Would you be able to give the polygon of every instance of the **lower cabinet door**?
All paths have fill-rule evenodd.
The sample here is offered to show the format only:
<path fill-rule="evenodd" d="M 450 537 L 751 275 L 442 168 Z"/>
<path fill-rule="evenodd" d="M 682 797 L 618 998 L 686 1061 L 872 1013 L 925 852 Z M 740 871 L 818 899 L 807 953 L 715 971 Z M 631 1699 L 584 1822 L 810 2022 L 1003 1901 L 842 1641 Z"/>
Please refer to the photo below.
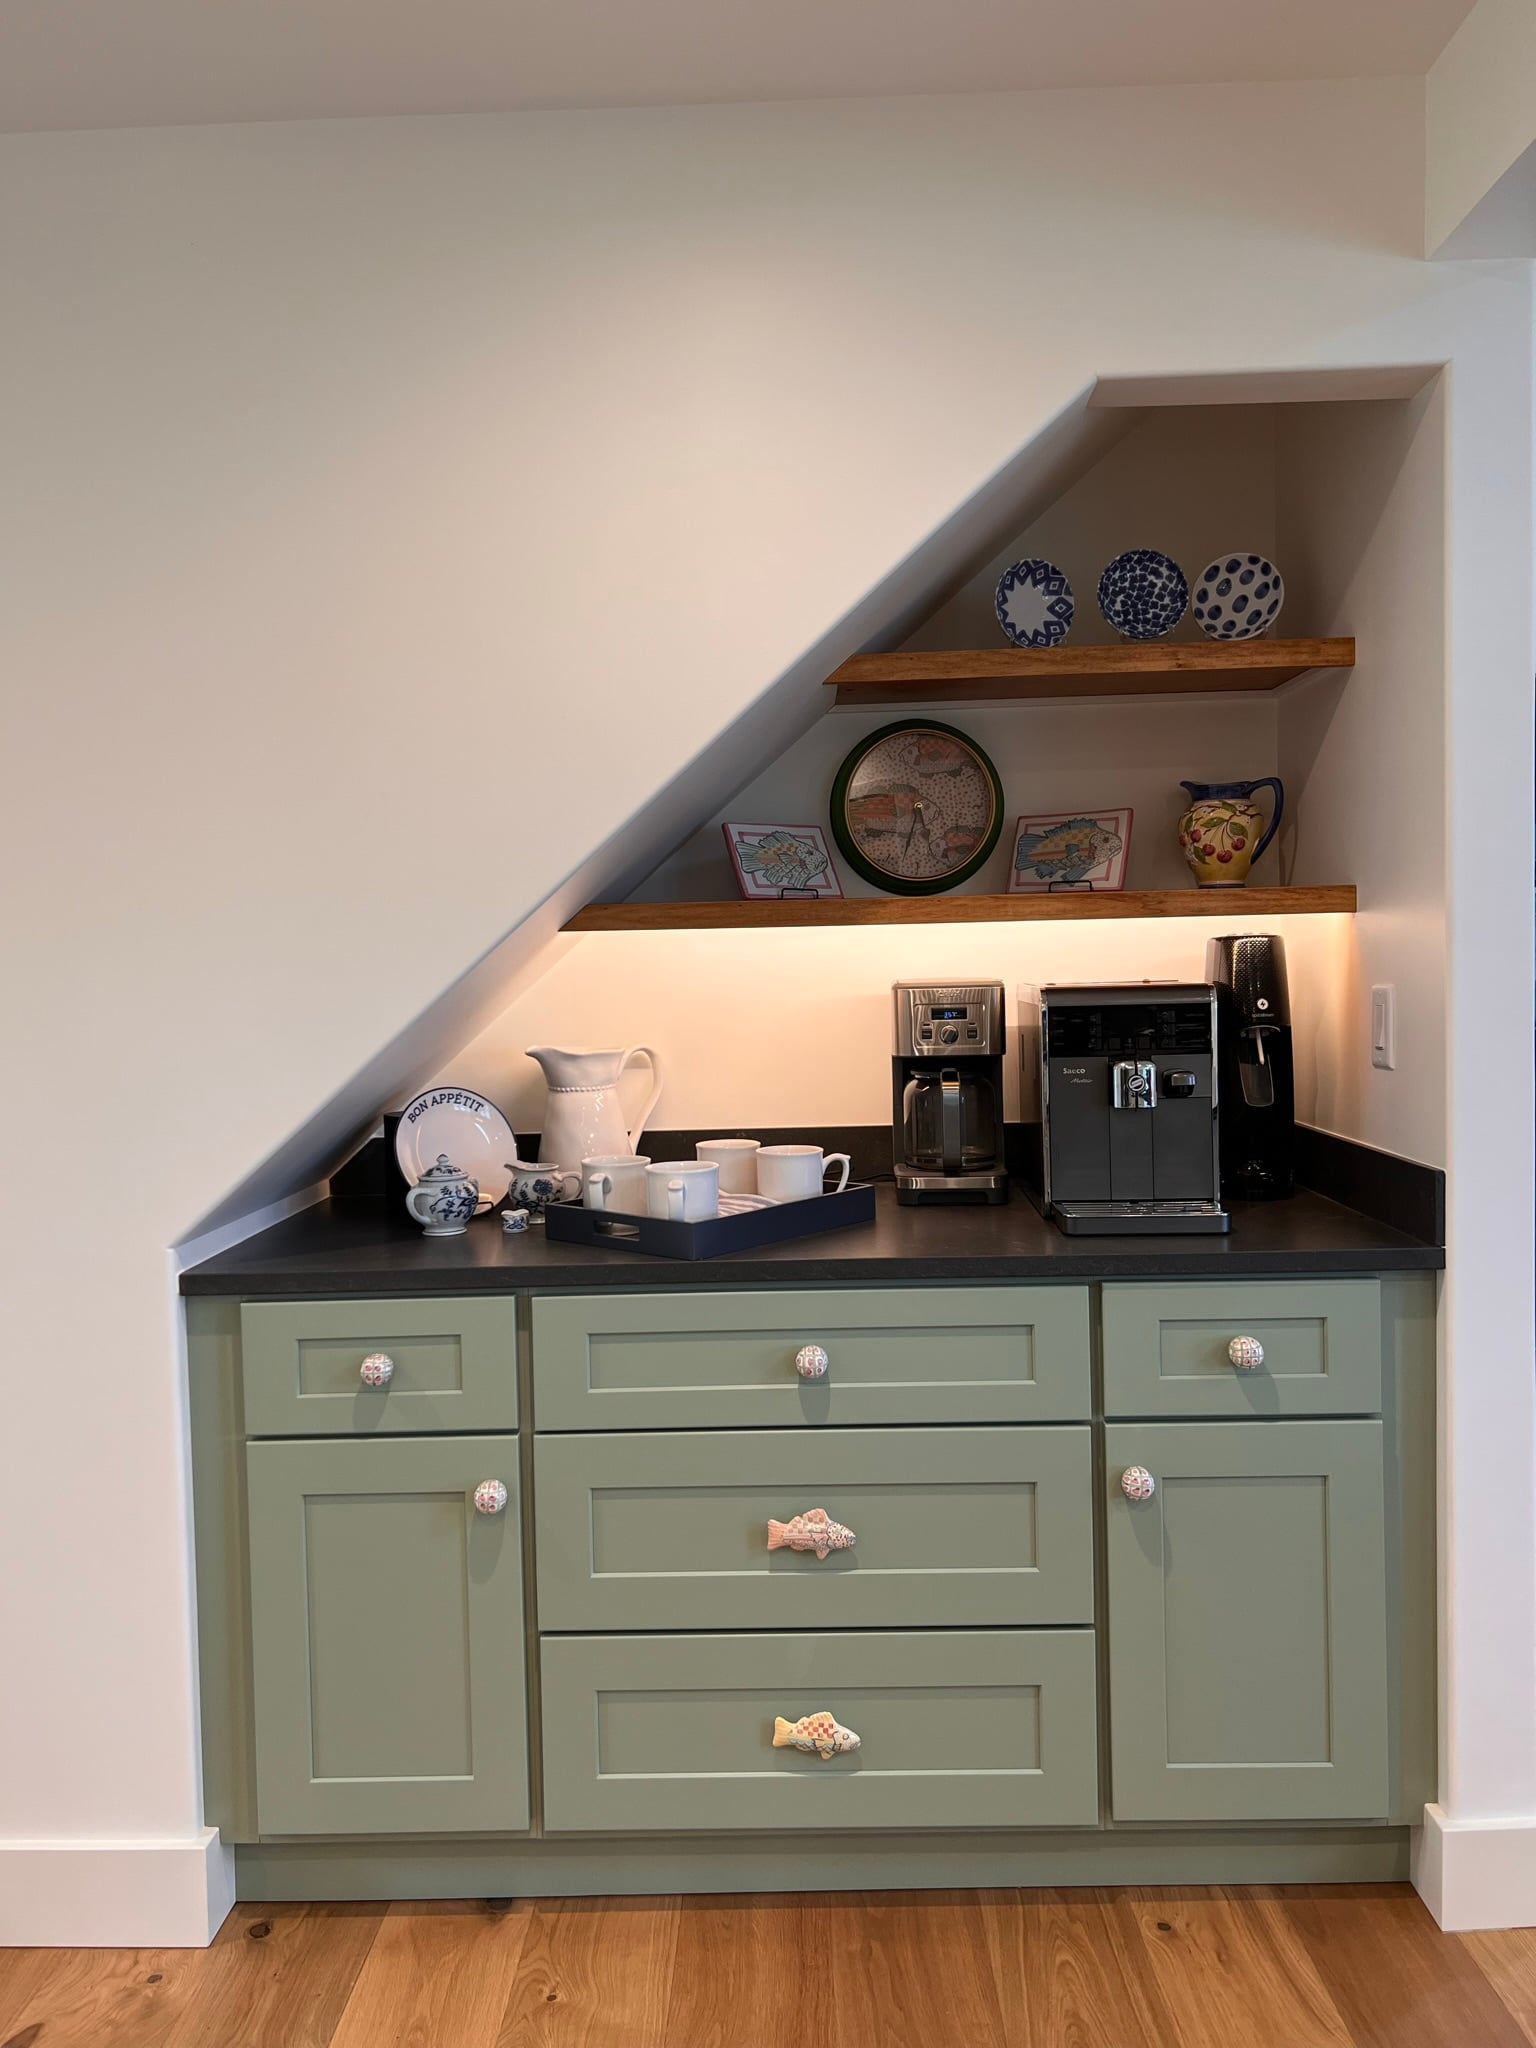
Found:
<path fill-rule="evenodd" d="M 712 1635 L 545 1638 L 541 1644 L 545 1828 L 551 1832 L 978 1828 L 1094 1825 L 1098 1820 L 1094 1637 L 1088 1630 Z M 860 1736 L 859 1748 L 827 1757 L 773 1741 L 776 1725 L 821 1712 Z"/>
<path fill-rule="evenodd" d="M 1112 1811 L 1118 1821 L 1177 1821 L 1370 1819 L 1388 1812 L 1387 1658 L 1381 1425 L 1370 1421 L 1111 1425 L 1106 1431 Z M 1121 1477 L 1137 1466 L 1152 1476 L 1150 1498 L 1128 1498 Z"/>
<path fill-rule="evenodd" d="M 253 1443 L 247 1452 L 258 1825 L 263 1835 L 522 1830 L 529 1818 L 517 1445 L 511 1436 Z M 474 1495 L 483 1480 L 502 1481 L 507 1499 L 500 1511 L 480 1512 Z"/>

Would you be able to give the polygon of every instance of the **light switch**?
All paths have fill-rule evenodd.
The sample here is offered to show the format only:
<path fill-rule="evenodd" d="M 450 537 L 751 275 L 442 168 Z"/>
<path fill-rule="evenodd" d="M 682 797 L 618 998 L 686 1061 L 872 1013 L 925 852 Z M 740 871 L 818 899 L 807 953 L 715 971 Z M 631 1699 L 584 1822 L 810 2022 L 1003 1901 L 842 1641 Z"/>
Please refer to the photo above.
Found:
<path fill-rule="evenodd" d="M 1395 1070 L 1395 988 L 1391 985 L 1375 985 L 1371 991 L 1371 1061 L 1374 1068 Z"/>

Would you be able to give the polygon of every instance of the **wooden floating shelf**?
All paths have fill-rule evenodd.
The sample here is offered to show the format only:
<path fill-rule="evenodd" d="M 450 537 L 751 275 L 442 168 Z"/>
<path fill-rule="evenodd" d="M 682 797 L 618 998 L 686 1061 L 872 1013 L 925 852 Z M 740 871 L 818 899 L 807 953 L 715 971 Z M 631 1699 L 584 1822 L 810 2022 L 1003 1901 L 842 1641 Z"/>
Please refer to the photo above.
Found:
<path fill-rule="evenodd" d="M 1104 646 L 1075 645 L 1048 649 L 997 648 L 878 653 L 853 656 L 827 679 L 839 705 L 871 706 L 952 700 L 1024 701 L 1047 698 L 1267 691 L 1313 670 L 1353 668 L 1355 657 L 1354 637 L 1260 640 L 1242 643 L 1194 642 L 1127 642 Z"/>
<path fill-rule="evenodd" d="M 1182 917 L 1217 918 L 1246 926 L 1257 918 L 1326 913 L 1353 913 L 1356 909 L 1355 885 L 1325 885 L 1310 887 L 1190 888 L 1092 893 L 948 895 L 784 901 L 736 899 L 713 902 L 622 902 L 590 904 L 562 927 L 568 932 L 621 932 L 997 922 L 1033 922 Z"/>

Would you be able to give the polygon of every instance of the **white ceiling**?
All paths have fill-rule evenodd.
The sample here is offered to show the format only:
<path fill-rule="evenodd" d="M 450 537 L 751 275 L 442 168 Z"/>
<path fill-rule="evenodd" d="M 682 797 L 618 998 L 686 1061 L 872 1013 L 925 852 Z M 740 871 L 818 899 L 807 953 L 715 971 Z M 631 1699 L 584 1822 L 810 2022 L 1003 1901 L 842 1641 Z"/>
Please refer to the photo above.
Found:
<path fill-rule="evenodd" d="M 148 0 L 145 0 L 0 0 L 0 129 L 19 130 L 563 107 L 721 102 L 1061 86 L 1308 79 L 1424 72 L 1468 11 L 1472 0 Z"/>

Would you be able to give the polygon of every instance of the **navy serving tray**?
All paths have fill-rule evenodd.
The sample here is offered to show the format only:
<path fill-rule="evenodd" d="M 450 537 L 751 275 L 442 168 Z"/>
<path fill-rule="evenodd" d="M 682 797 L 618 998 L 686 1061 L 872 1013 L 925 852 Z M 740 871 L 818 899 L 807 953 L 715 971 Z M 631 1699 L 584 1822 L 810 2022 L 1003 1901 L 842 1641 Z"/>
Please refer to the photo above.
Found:
<path fill-rule="evenodd" d="M 633 1251 L 685 1260 L 698 1260 L 746 1250 L 875 1220 L 875 1187 L 861 1182 L 838 1192 L 736 1214 L 687 1223 L 592 1209 L 576 1204 L 560 1204 L 544 1211 L 547 1240 Z"/>

